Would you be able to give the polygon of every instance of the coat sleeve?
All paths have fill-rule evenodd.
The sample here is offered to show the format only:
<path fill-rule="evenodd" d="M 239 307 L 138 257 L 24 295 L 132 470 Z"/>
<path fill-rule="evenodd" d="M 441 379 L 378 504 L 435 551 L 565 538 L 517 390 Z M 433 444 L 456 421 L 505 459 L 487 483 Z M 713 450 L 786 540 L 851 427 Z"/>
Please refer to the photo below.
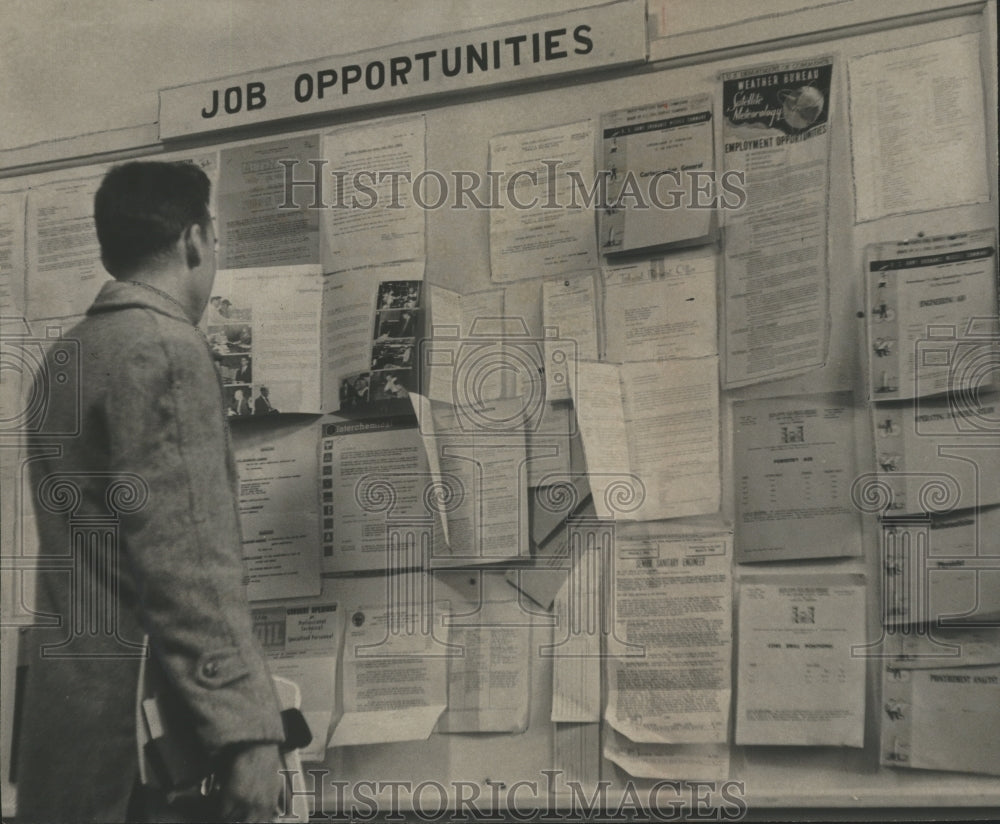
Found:
<path fill-rule="evenodd" d="M 109 445 L 110 471 L 137 474 L 148 486 L 148 500 L 140 510 L 121 519 L 123 564 L 134 580 L 139 618 L 150 637 L 151 651 L 193 715 L 197 733 L 209 750 L 250 741 L 280 741 L 283 737 L 277 702 L 264 657 L 254 636 L 246 592 L 233 467 L 217 375 L 205 342 L 194 328 L 150 312 L 154 333 L 126 352 L 112 368 L 103 407 Z"/>

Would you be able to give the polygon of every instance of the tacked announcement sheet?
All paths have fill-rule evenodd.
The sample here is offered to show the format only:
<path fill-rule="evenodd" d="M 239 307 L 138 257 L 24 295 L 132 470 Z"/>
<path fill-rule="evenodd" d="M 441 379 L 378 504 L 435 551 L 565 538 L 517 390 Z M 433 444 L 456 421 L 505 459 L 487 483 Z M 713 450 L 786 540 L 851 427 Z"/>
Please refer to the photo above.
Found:
<path fill-rule="evenodd" d="M 749 576 L 741 580 L 738 609 L 738 666 L 735 743 L 739 745 L 765 744 L 862 747 L 864 732 L 866 659 L 859 652 L 865 642 L 865 588 L 863 576 L 833 574 L 802 576 Z"/>
<path fill-rule="evenodd" d="M 615 637 L 624 644 L 623 655 L 609 654 L 607 659 L 608 691 L 606 722 L 633 742 L 672 744 L 727 742 L 731 683 L 730 672 L 732 633 L 732 535 L 676 535 L 657 540 L 627 540 L 618 536 L 615 543 L 614 593 Z"/>
<path fill-rule="evenodd" d="M 724 171 L 745 173 L 746 206 L 724 212 L 724 275 L 725 387 L 732 387 L 796 375 L 825 363 L 829 337 L 827 249 L 828 193 L 832 59 L 826 57 L 757 67 L 723 74 L 723 131 Z"/>
<path fill-rule="evenodd" d="M 851 489 L 855 480 L 854 411 L 851 392 L 820 395 L 750 400 L 733 404 L 734 450 L 737 514 L 737 558 L 743 562 L 860 555 L 862 550 L 860 513 L 851 500 Z"/>

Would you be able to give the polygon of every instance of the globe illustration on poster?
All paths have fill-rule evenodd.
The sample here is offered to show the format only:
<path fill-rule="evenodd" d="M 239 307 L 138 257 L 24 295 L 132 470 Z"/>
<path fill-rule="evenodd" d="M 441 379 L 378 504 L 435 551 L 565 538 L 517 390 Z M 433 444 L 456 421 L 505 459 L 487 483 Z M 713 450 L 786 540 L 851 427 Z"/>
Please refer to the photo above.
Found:
<path fill-rule="evenodd" d="M 778 98 L 783 106 L 783 115 L 785 120 L 791 128 L 803 129 L 813 124 L 819 118 L 822 113 L 825 102 L 823 94 L 815 87 L 806 85 L 796 89 L 783 89 L 778 92 Z"/>

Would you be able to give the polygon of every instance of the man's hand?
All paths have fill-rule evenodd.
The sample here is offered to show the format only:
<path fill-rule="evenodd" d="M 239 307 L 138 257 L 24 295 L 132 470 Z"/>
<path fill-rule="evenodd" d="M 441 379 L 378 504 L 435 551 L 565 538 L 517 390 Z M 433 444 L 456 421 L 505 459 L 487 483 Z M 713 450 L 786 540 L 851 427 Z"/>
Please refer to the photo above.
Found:
<path fill-rule="evenodd" d="M 228 769 L 223 774 L 219 797 L 219 809 L 223 822 L 271 822 L 275 818 L 278 799 L 282 788 L 282 777 L 279 771 L 282 765 L 277 744 L 271 743 L 245 744 L 234 749 Z"/>

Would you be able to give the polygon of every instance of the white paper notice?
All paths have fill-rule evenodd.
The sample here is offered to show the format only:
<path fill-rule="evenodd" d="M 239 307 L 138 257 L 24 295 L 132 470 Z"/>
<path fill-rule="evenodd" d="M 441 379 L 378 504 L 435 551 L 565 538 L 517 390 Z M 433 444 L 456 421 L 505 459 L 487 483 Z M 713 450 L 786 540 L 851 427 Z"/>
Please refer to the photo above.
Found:
<path fill-rule="evenodd" d="M 25 211 L 26 197 L 24 192 L 1 192 L 0 197 L 0 317 L 24 316 L 25 307 L 24 300 L 25 278 Z"/>
<path fill-rule="evenodd" d="M 448 658 L 448 708 L 436 726 L 439 733 L 495 732 L 512 733 L 524 732 L 528 726 L 531 650 L 531 627 L 523 622 L 524 615 L 517 600 L 512 598 L 506 601 L 488 601 L 481 604 L 471 623 L 458 616 L 451 622 L 448 639 L 462 653 Z"/>
<path fill-rule="evenodd" d="M 437 641 L 424 625 L 421 612 L 431 605 L 383 604 L 357 607 L 348 613 L 344 650 L 343 687 L 343 713 L 331 737 L 330 747 L 427 739 L 447 704 L 447 657 L 443 655 Z"/>
<path fill-rule="evenodd" d="M 227 272 L 225 280 L 219 279 L 213 291 L 221 299 L 217 305 L 213 296 L 203 318 L 208 339 L 217 356 L 223 377 L 230 415 L 236 417 L 282 413 L 317 413 L 321 411 L 322 374 L 319 341 L 321 337 L 323 281 L 318 265 L 258 269 L 246 268 Z"/>
<path fill-rule="evenodd" d="M 1000 504 L 1000 449 L 996 448 L 996 422 L 1000 408 L 1000 392 L 971 391 L 947 397 L 919 398 L 916 403 L 872 404 L 877 479 L 892 498 L 887 502 L 886 515 L 935 513 Z"/>
<path fill-rule="evenodd" d="M 344 631 L 342 611 L 336 602 L 320 598 L 309 602 L 256 608 L 252 610 L 253 629 L 267 656 L 270 672 L 294 682 L 300 690 L 302 711 L 313 737 L 311 744 L 301 752 L 302 760 L 321 761 L 324 756 L 336 700 L 337 662 Z"/>
<path fill-rule="evenodd" d="M 542 276 L 554 276 L 587 270 L 596 271 L 598 260 L 592 210 L 585 208 L 571 208 L 573 203 L 581 204 L 578 180 L 590 189 L 594 186 L 593 131 L 589 120 L 535 131 L 497 136 L 490 141 L 488 170 L 502 182 L 502 208 L 490 212 L 490 255 L 492 280 L 501 283 Z"/>
<path fill-rule="evenodd" d="M 887 625 L 929 624 L 936 628 L 940 626 L 976 627 L 1000 622 L 1000 546 L 993 538 L 1000 533 L 1000 507 L 994 506 L 944 512 L 918 518 L 888 519 L 881 524 L 883 595 L 883 622 Z"/>
<path fill-rule="evenodd" d="M 358 422 L 323 423 L 321 482 L 323 571 L 340 572 L 388 569 L 395 565 L 397 559 L 391 558 L 387 518 L 422 519 L 433 513 L 426 509 L 425 498 L 431 479 L 420 434 L 409 416 Z M 422 566 L 424 559 L 417 557 L 410 559 L 410 565 Z"/>
<path fill-rule="evenodd" d="M 719 429 L 717 357 L 617 364 L 579 362 L 576 368 L 574 398 L 597 514 L 603 518 L 617 517 L 632 520 L 654 520 L 717 512 L 720 502 Z"/>
<path fill-rule="evenodd" d="M 949 392 L 967 392 L 1000 387 L 1000 368 L 984 369 L 984 364 L 1000 362 L 1000 347 L 998 343 L 996 238 L 992 229 L 975 232 L 871 245 L 867 251 L 867 281 L 868 357 L 871 399 L 879 401 L 909 398 Z"/>
<path fill-rule="evenodd" d="M 727 533 L 712 536 L 680 535 L 660 540 L 615 539 L 615 638 L 637 652 L 636 656 L 609 656 L 607 661 L 608 683 L 606 722 L 634 742 L 679 743 L 724 743 L 727 739 L 730 698 L 730 667 L 732 636 L 732 538 Z"/>
<path fill-rule="evenodd" d="M 574 406 L 586 458 L 587 469 L 596 512 L 601 517 L 609 517 L 612 512 L 605 498 L 614 477 L 631 476 L 631 465 L 622 391 L 620 368 L 617 364 L 579 361 L 571 385 Z"/>
<path fill-rule="evenodd" d="M 286 179 L 310 179 L 314 166 L 308 162 L 319 155 L 319 136 L 284 137 L 284 138 L 225 149 L 220 152 L 217 203 L 218 212 L 219 268 L 231 269 L 319 264 L 319 209 L 313 208 L 312 192 L 305 194 L 286 185 Z"/>
<path fill-rule="evenodd" d="M 327 163 L 318 174 L 324 179 L 323 200 L 326 206 L 322 216 L 322 259 L 327 272 L 399 260 L 423 260 L 425 256 L 425 232 L 426 210 L 413 201 L 413 187 L 425 170 L 425 118 L 418 116 L 352 126 L 323 135 L 323 156 Z M 304 170 L 298 173 L 299 178 L 313 179 L 314 169 L 304 163 Z M 433 202 L 432 193 L 423 193 L 424 202 Z M 310 194 L 309 188 L 303 188 L 303 198 Z"/>
<path fill-rule="evenodd" d="M 853 402 L 851 392 L 824 395 L 743 401 L 733 404 L 734 445 L 737 515 L 737 560 L 745 562 L 860 555 L 862 550 L 860 514 L 851 499 L 851 489 L 856 477 L 855 467 Z"/>
<path fill-rule="evenodd" d="M 70 317 L 84 314 L 108 276 L 102 265 L 100 248 L 95 230 L 93 215 L 93 199 L 100 182 L 96 177 L 48 184 L 32 190 L 28 193 L 26 302 L 28 319 Z"/>
<path fill-rule="evenodd" d="M 983 80 L 980 65 L 980 34 L 967 35 L 856 57 L 849 62 L 851 144 L 857 221 L 863 222 L 890 214 L 929 210 L 985 201 L 989 196 Z"/>
<path fill-rule="evenodd" d="M 862 575 L 832 575 L 749 577 L 741 580 L 738 613 L 738 635 L 739 639 L 735 744 L 742 745 L 768 744 L 859 747 L 863 746 L 865 707 L 865 658 L 853 648 L 865 644 L 865 587 Z"/>
<path fill-rule="evenodd" d="M 716 265 L 714 251 L 698 251 L 604 268 L 604 326 L 606 342 L 606 358 L 613 362 L 622 362 L 708 356 L 717 354 Z"/>
<path fill-rule="evenodd" d="M 537 427 L 531 427 L 526 435 L 527 485 L 531 489 L 547 482 L 551 483 L 554 476 L 565 477 L 571 472 L 572 456 L 571 426 L 576 422 L 572 417 L 572 407 L 569 403 L 546 404 L 543 408 Z"/>
<path fill-rule="evenodd" d="M 545 396 L 547 401 L 569 400 L 571 396 L 568 371 L 573 368 L 577 359 L 597 360 L 598 353 L 597 321 L 595 311 L 596 301 L 593 274 L 587 273 L 552 281 L 546 281 L 543 285 L 543 322 L 545 330 L 544 354 Z"/>
<path fill-rule="evenodd" d="M 1000 634 L 993 628 L 969 633 L 968 629 L 950 633 L 937 630 L 921 644 L 906 644 L 905 652 L 919 657 L 906 656 L 885 661 L 882 668 L 881 745 L 881 763 L 887 766 L 1000 775 L 1000 737 L 996 733 L 1000 720 Z"/>
<path fill-rule="evenodd" d="M 524 407 L 521 399 L 500 399 L 475 407 L 431 402 L 421 397 L 414 400 L 431 473 L 441 485 L 439 514 L 445 545 L 435 544 L 435 559 L 444 564 L 472 564 L 493 563 L 529 554 L 527 492 L 522 482 L 526 452 L 523 416 Z"/>
<path fill-rule="evenodd" d="M 476 376 L 476 362 L 483 346 L 474 336 L 486 333 L 485 344 L 493 343 L 497 337 L 489 334 L 504 314 L 504 289 L 498 288 L 465 295 L 428 283 L 430 334 L 422 343 L 422 366 L 426 371 L 427 396 L 430 400 L 457 403 L 469 394 L 467 378 L 470 372 Z M 498 371 L 474 382 L 475 394 L 490 401 L 502 395 L 502 372 Z"/>
<path fill-rule="evenodd" d="M 601 252 L 606 255 L 704 238 L 709 235 L 714 211 L 714 145 L 712 129 L 712 102 L 709 94 L 689 97 L 607 113 L 601 116 L 602 173 L 606 175 L 608 206 L 599 211 L 600 224 L 599 235 Z"/>
<path fill-rule="evenodd" d="M 312 423 L 305 425 L 298 421 L 264 429 L 258 426 L 233 427 L 233 445 L 240 482 L 239 504 L 244 556 L 249 577 L 248 593 L 251 600 L 261 600 L 316 595 L 320 592 L 319 526 L 316 484 L 318 427 Z"/>
<path fill-rule="evenodd" d="M 794 375 L 820 366 L 825 362 L 829 336 L 827 238 L 832 58 L 822 58 L 743 69 L 723 75 L 724 172 L 745 174 L 745 208 L 725 211 L 724 276 L 725 387 L 729 388 Z"/>

